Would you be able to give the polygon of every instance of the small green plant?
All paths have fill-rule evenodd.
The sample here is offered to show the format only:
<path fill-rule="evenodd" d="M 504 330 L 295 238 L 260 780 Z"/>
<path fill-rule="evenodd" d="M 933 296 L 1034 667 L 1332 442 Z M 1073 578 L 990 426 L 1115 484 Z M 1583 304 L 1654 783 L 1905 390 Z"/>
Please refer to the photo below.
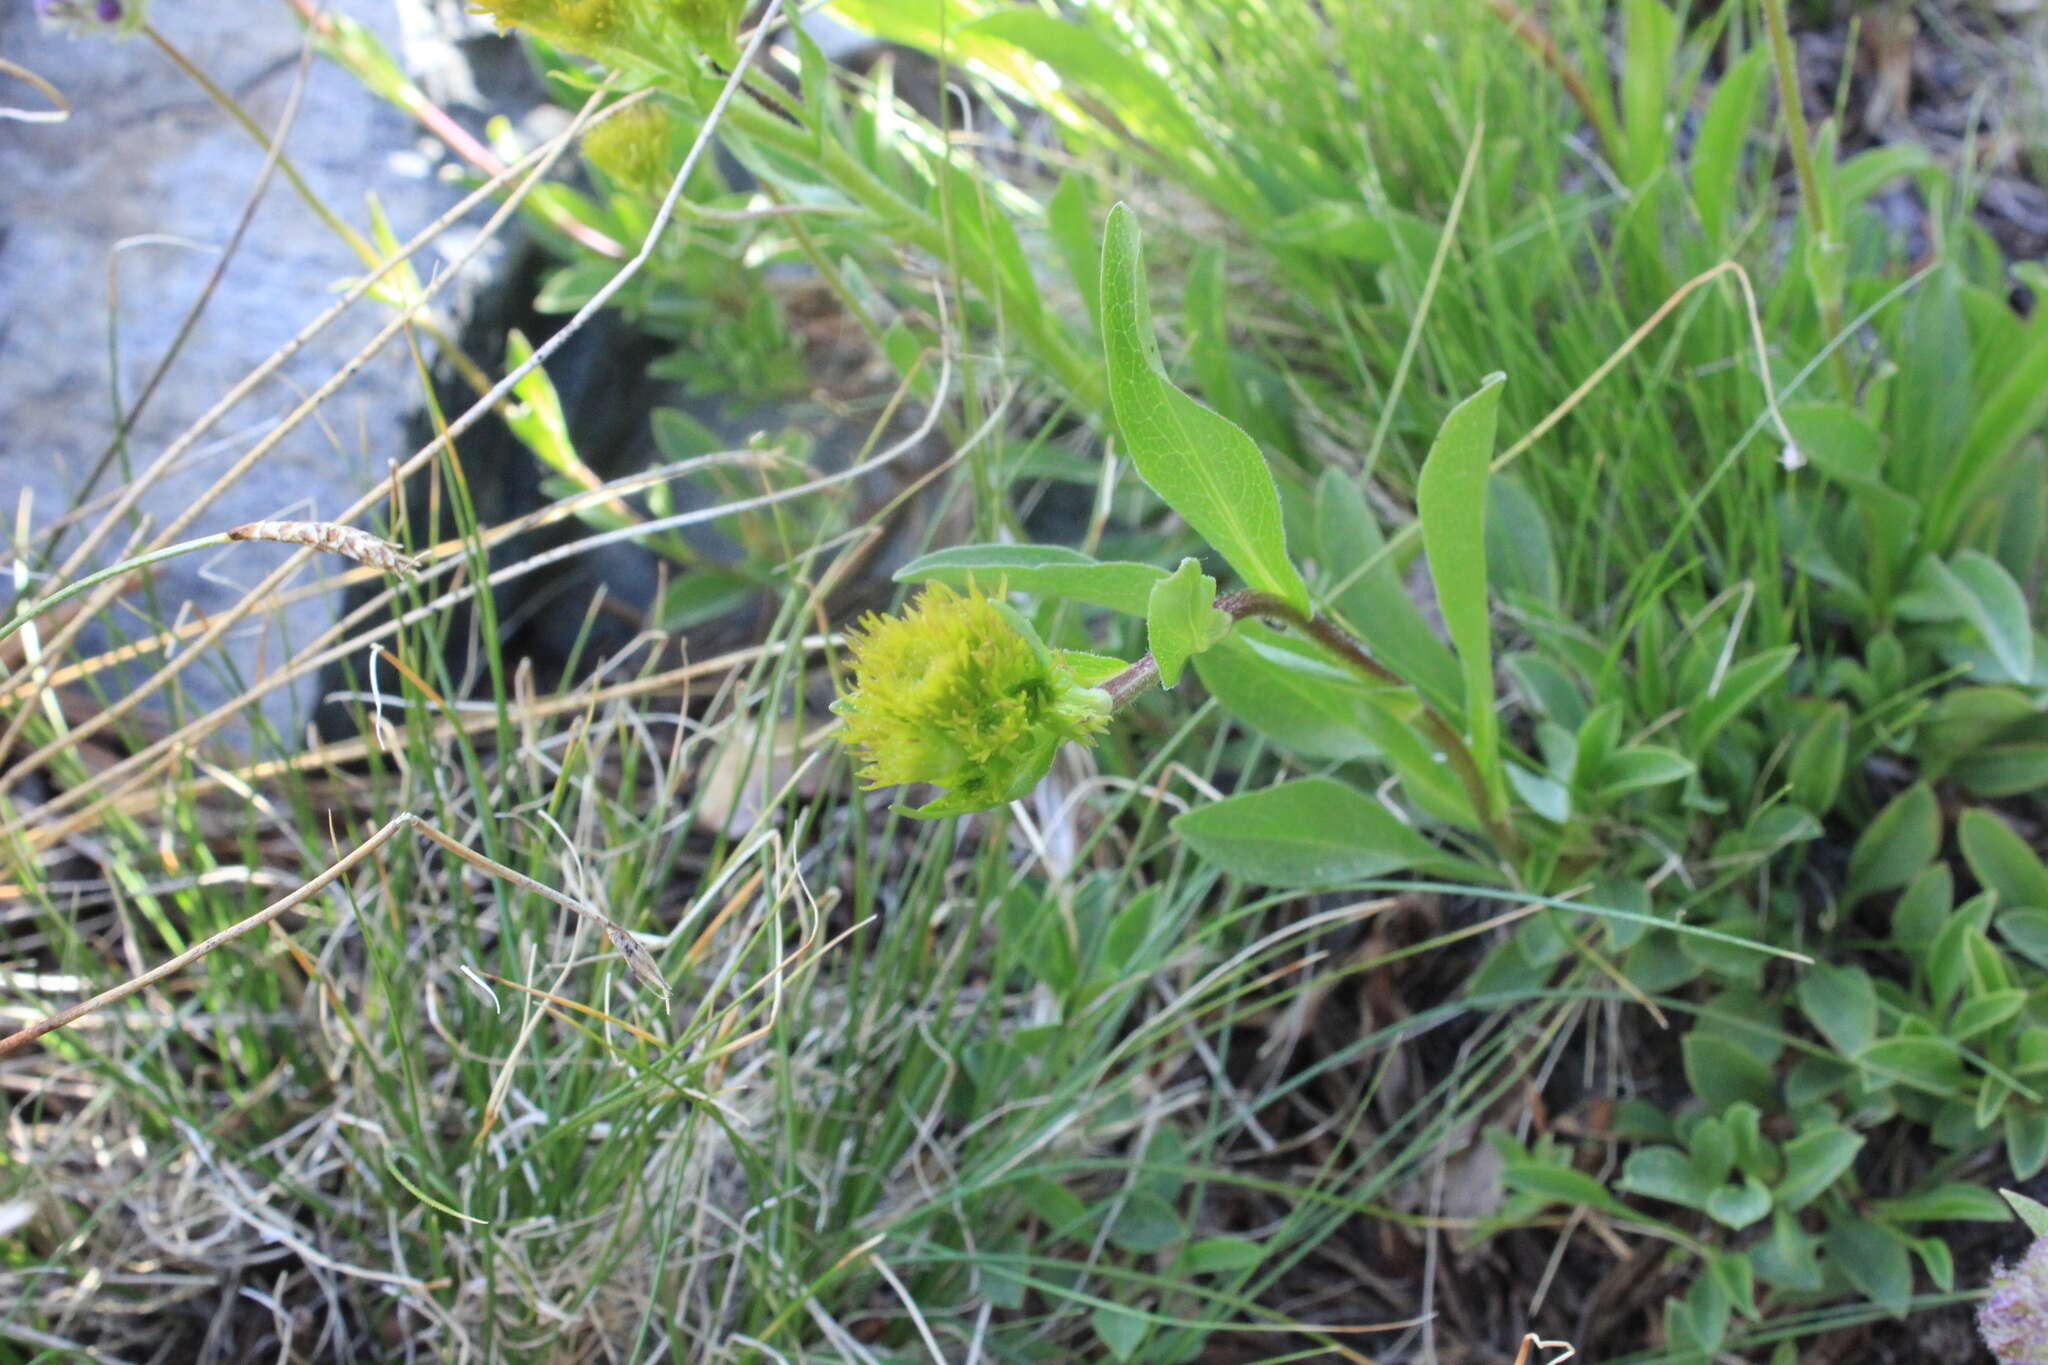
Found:
<path fill-rule="evenodd" d="M 924 596 L 856 629 L 840 717 L 869 784 L 941 787 L 917 815 L 998 814 L 965 829 L 787 793 L 763 804 L 787 905 L 815 867 L 846 865 L 853 923 L 885 922 L 843 977 L 769 1021 L 751 995 L 692 1025 L 683 1085 L 710 1084 L 728 1025 L 779 1029 L 773 1142 L 673 1094 L 667 1056 L 589 1094 L 566 1066 L 556 1109 L 626 1142 L 602 1169 L 612 1193 L 652 1166 L 672 1104 L 764 1200 L 732 1216 L 731 1319 L 781 1350 L 816 1306 L 979 1301 L 991 1358 L 1186 1359 L 1285 1292 L 1289 1260 L 1351 1218 L 1383 1221 L 1393 1181 L 1512 1109 L 1505 1086 L 1574 1073 L 1618 1103 L 1596 1130 L 1505 1119 L 1488 1134 L 1505 1172 L 1483 1236 L 1549 1236 L 1561 1221 L 1660 1244 L 1638 1253 L 1690 1282 L 1641 1329 L 1675 1361 L 1757 1351 L 1955 1288 L 1943 1223 L 1999 1216 L 1974 1176 L 2048 1164 L 2048 871 L 2025 834 L 2048 757 L 2048 646 L 2039 633 L 2048 334 L 2006 299 L 2048 277 L 1998 260 L 1951 171 L 1907 144 L 1842 156 L 1835 119 L 1805 120 L 1780 5 L 1395 0 L 1305 10 L 1192 0 L 1038 9 L 989 0 L 840 0 L 837 12 L 936 58 L 997 124 L 1029 105 L 1060 130 L 1057 178 L 907 111 L 889 80 L 837 76 L 800 34 L 771 78 L 741 56 L 735 6 L 632 0 L 506 0 L 551 86 L 588 115 L 585 186 L 542 185 L 527 202 L 561 260 L 542 302 L 566 311 L 605 294 L 674 349 L 661 371 L 692 386 L 772 390 L 800 374 L 772 272 L 804 265 L 961 451 L 962 477 L 930 486 L 949 544 L 894 571 Z M 1399 1040 L 1469 1022 L 1483 1041 L 1426 1091 L 1446 1112 L 1407 1117 L 1289 1195 L 1284 1234 L 1205 1225 L 1243 1134 L 1320 1074 L 1275 1074 L 1196 1117 L 1133 1098 L 1176 1066 L 1225 1069 L 1248 1021 L 1366 966 L 1295 971 L 1275 947 L 1398 877 L 1480 943 L 1426 1006 L 1340 1050 L 1378 1066 Z M 673 626 L 773 593 L 779 641 L 820 610 L 811 562 L 853 522 L 792 441 L 683 476 L 771 507 L 717 515 L 743 552 L 725 563 L 663 533 L 652 547 L 689 570 L 662 615 Z M 392 1180 L 541 1213 L 582 1175 L 570 1143 L 539 1154 L 548 1190 L 510 1190 L 425 1126 Z M 615 898 L 649 918 L 664 869 L 745 863 L 729 844 L 682 853 L 661 821 L 621 797 L 588 816 L 633 852 L 609 872 Z M 748 784 L 773 771 L 799 667 L 749 673 L 730 748 Z M 512 417 L 566 498 L 596 488 L 534 372 Z M 522 816 L 596 798 L 598 770 L 538 745 L 516 790 Z M 1087 524 L 1055 544 L 1026 525 L 1044 491 L 1092 493 Z M 1170 291 L 1155 296 L 1132 209 L 1097 210 L 1099 184 L 1145 203 Z M 416 1019 L 397 935 L 376 945 L 398 1028 Z M 745 959 L 783 983 L 781 910 L 761 912 Z M 653 434 L 678 468 L 718 447 L 669 412 Z M 682 159 L 713 120 L 743 180 Z M 1876 206 L 1904 185 L 1926 210 L 1914 244 Z M 575 515 L 629 533 L 640 507 L 583 497 Z M 443 754 L 419 746 L 410 763 L 455 815 Z M 421 1231 L 433 1274 L 464 1283 L 468 1258 Z M 968 906 L 990 940 L 931 930 Z M 1332 1126 L 1367 1125 L 1376 1076 Z M 466 1057 L 449 1070 L 478 1095 L 497 1082 Z M 444 931 L 480 950 L 466 902 Z M 465 748 L 463 769 L 485 793 L 487 756 Z M 647 257 L 615 294 L 622 252 Z"/>

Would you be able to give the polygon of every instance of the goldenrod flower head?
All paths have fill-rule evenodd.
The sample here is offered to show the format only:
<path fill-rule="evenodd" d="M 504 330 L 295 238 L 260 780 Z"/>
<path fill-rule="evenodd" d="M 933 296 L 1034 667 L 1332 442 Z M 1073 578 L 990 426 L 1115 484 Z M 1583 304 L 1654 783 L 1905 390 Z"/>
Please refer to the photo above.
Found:
<path fill-rule="evenodd" d="M 582 155 L 620 187 L 645 195 L 659 197 L 667 188 L 673 168 L 672 143 L 677 121 L 667 108 L 652 99 L 640 102 L 590 129 L 582 138 Z"/>
<path fill-rule="evenodd" d="M 626 31 L 630 23 L 625 0 L 474 0 L 474 5 L 507 26 L 525 26 L 568 47 L 585 51 L 613 40 Z"/>
<path fill-rule="evenodd" d="M 942 786 L 946 794 L 912 813 L 921 816 L 943 816 L 992 808 L 1028 794 L 1049 769 L 1058 747 L 1068 739 L 1088 744 L 1107 724 L 1111 706 L 1107 692 L 1082 686 L 1014 610 L 971 587 L 965 595 L 934 583 L 900 617 L 867 616 L 852 635 L 857 688 L 832 708 L 845 719 L 843 740 L 861 752 L 860 776 L 869 788 L 923 782 Z"/>
<path fill-rule="evenodd" d="M 671 70 L 694 49 L 727 64 L 736 56 L 735 33 L 746 0 L 473 0 L 474 7 L 493 16 L 503 25 L 524 27 L 567 49 L 611 61 L 641 64 L 659 70 Z"/>

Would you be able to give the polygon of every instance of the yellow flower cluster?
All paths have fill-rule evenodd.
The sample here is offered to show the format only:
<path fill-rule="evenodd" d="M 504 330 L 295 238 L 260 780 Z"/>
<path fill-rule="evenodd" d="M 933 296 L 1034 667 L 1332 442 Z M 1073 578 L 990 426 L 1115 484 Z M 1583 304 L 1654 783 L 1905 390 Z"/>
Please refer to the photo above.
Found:
<path fill-rule="evenodd" d="M 496 18 L 502 25 L 524 27 L 564 48 L 614 63 L 672 70 L 694 53 L 704 53 L 721 62 L 730 62 L 736 53 L 735 36 L 745 0 L 472 0 L 477 9 Z"/>
<path fill-rule="evenodd" d="M 622 188 L 648 197 L 659 197 L 668 187 L 675 160 L 673 145 L 677 120 L 660 102 L 645 100 L 593 127 L 582 139 L 582 152 L 586 160 Z"/>
<path fill-rule="evenodd" d="M 869 788 L 923 782 L 941 786 L 947 794 L 912 813 L 938 817 L 991 808 L 1028 794 L 1049 769 L 1059 745 L 1070 740 L 1088 744 L 1106 727 L 1112 707 L 1107 692 L 1082 686 L 1014 610 L 974 589 L 962 594 L 935 584 L 899 617 L 865 617 L 852 636 L 857 688 L 833 707 L 845 720 L 843 740 L 861 753 L 860 775 Z"/>

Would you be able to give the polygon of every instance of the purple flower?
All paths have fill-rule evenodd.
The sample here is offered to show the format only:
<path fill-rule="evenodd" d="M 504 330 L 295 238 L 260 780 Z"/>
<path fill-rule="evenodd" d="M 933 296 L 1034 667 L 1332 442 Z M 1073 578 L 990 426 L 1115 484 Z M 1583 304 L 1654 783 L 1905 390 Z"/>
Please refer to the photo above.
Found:
<path fill-rule="evenodd" d="M 2003 1365 L 2048 1365 L 2048 1236 L 2036 1241 L 2019 1262 L 1995 1268 L 1988 1296 L 1978 1306 L 1978 1328 L 1985 1343 Z"/>
<path fill-rule="evenodd" d="M 34 11 L 46 26 L 63 29 L 76 34 L 129 32 L 141 23 L 144 0 L 33 0 Z"/>

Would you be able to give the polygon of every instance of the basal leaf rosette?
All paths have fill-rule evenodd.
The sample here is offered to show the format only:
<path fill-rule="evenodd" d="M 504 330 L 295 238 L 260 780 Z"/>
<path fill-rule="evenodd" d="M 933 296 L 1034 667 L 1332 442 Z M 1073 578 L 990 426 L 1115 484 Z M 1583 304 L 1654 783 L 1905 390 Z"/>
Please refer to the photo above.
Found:
<path fill-rule="evenodd" d="M 1028 794 L 1049 769 L 1061 743 L 1090 743 L 1107 725 L 1112 708 L 1109 693 L 1085 685 L 1013 609 L 972 587 L 964 594 L 934 583 L 899 616 L 866 616 L 850 636 L 857 687 L 832 707 L 844 719 L 843 741 L 859 753 L 859 775 L 868 788 L 928 782 L 944 789 L 943 796 L 909 813 L 921 817 L 938 817 L 990 809 Z"/>

